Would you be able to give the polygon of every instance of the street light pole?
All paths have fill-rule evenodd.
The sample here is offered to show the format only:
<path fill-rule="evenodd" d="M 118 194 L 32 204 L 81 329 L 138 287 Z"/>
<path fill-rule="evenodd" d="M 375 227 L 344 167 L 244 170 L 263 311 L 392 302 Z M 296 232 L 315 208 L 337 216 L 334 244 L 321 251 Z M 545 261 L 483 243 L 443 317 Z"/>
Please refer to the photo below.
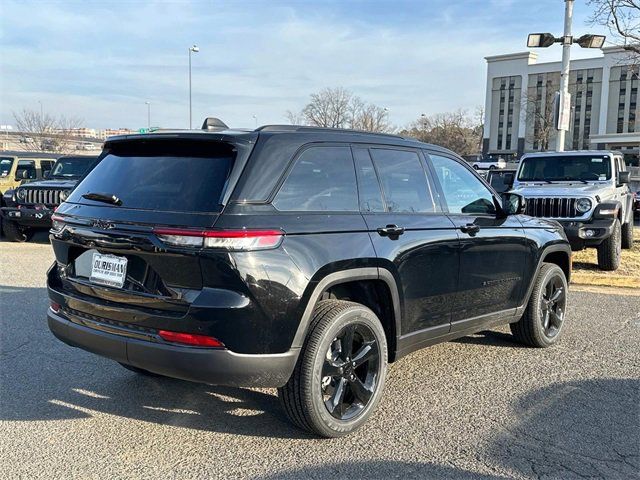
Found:
<path fill-rule="evenodd" d="M 150 129 L 151 122 L 150 119 L 150 103 L 151 102 L 147 101 L 144 103 L 147 105 L 147 109 L 148 125 L 148 129 Z"/>
<path fill-rule="evenodd" d="M 570 113 L 565 111 L 565 108 L 569 94 L 570 54 L 571 45 L 573 42 L 572 33 L 572 20 L 574 0 L 565 0 L 565 7 L 564 30 L 562 42 L 562 61 L 560 85 L 559 112 L 559 117 L 558 132 L 556 146 L 556 152 L 564 152 L 566 131 L 562 125 L 564 117 Z"/>
<path fill-rule="evenodd" d="M 561 43 L 563 47 L 560 87 L 559 95 L 556 97 L 558 101 L 555 122 L 558 131 L 556 145 L 556 150 L 560 152 L 564 151 L 566 131 L 569 130 L 571 113 L 569 88 L 570 60 L 570 49 L 572 44 L 576 43 L 583 48 L 602 48 L 604 44 L 606 37 L 602 35 L 588 34 L 583 35 L 575 40 L 572 35 L 572 20 L 574 0 L 565 0 L 564 34 L 559 39 L 549 32 L 541 33 L 529 33 L 526 45 L 530 48 L 547 48 L 556 43 Z"/>
<path fill-rule="evenodd" d="M 189 48 L 189 129 L 192 129 L 192 83 L 191 76 L 192 78 L 191 67 L 191 56 L 192 52 L 195 53 L 199 52 L 199 48 L 195 44 Z"/>

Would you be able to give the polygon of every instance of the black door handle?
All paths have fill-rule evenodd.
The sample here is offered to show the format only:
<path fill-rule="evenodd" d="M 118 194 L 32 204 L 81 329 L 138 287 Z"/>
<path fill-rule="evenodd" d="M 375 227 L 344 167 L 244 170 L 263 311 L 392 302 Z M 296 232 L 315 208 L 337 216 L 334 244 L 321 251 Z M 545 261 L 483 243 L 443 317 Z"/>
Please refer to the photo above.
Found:
<path fill-rule="evenodd" d="M 476 234 L 480 231 L 480 227 L 478 225 L 472 224 L 467 224 L 458 228 L 464 233 L 466 233 L 472 236 Z"/>
<path fill-rule="evenodd" d="M 390 224 L 385 227 L 378 228 L 377 231 L 380 236 L 390 236 L 388 237 L 398 236 L 403 234 L 405 230 L 404 227 L 398 227 L 398 226 L 394 224 Z"/>

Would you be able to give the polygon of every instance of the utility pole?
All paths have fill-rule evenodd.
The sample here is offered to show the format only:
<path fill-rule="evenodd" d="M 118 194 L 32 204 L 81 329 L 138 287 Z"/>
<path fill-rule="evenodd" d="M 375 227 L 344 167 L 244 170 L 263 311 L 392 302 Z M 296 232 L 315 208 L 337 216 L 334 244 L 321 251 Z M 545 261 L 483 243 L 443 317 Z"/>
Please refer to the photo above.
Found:
<path fill-rule="evenodd" d="M 571 114 L 566 107 L 570 105 L 569 90 L 570 60 L 570 51 L 573 40 L 571 32 L 572 30 L 572 21 L 574 0 L 565 0 L 564 31 L 562 41 L 562 64 L 560 84 L 559 112 L 558 127 L 558 132 L 556 144 L 556 152 L 564 152 L 566 129 L 566 124 L 565 117 Z"/>

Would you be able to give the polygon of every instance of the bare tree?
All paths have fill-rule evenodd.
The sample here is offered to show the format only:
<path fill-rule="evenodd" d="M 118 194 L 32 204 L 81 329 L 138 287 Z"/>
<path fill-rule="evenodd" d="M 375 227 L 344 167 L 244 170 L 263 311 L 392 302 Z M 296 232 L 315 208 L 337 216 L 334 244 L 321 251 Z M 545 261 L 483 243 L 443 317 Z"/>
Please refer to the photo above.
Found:
<path fill-rule="evenodd" d="M 599 25 L 604 26 L 608 29 L 616 44 L 629 52 L 632 57 L 636 62 L 640 61 L 640 0 L 589 0 L 588 4 L 594 8 L 594 12 L 588 21 L 593 25 Z"/>
<path fill-rule="evenodd" d="M 21 112 L 12 112 L 16 123 L 16 129 L 20 134 L 20 144 L 23 149 L 29 151 L 50 151 L 58 153 L 66 153 L 73 149 L 72 145 L 73 141 L 78 139 L 73 134 L 75 129 L 79 128 L 82 120 L 72 117 L 61 116 L 57 117 L 32 110 L 23 109 Z"/>
<path fill-rule="evenodd" d="M 527 131 L 527 140 L 540 150 L 544 151 L 549 149 L 550 140 L 555 128 L 554 111 L 554 104 L 555 90 L 551 83 L 547 83 L 544 94 L 536 92 L 536 89 L 532 89 L 528 92 L 523 94 L 522 101 L 526 116 L 526 123 L 531 126 Z"/>
<path fill-rule="evenodd" d="M 465 110 L 457 110 L 459 111 L 440 113 L 430 116 L 424 115 L 419 119 L 413 122 L 399 133 L 402 135 L 410 136 L 427 143 L 431 143 L 439 145 L 449 149 L 461 155 L 469 155 L 478 154 L 479 150 L 478 124 L 469 116 Z"/>
<path fill-rule="evenodd" d="M 392 130 L 388 120 L 388 113 L 385 109 L 374 104 L 367 103 L 349 91 L 341 87 L 336 88 L 326 88 L 317 93 L 312 94 L 310 101 L 300 112 L 287 111 L 285 115 L 292 124 L 299 124 L 335 128 L 349 128 L 377 132 L 384 132 Z"/>
<path fill-rule="evenodd" d="M 475 112 L 475 116 L 473 120 L 474 124 L 473 129 L 477 139 L 477 151 L 480 152 L 482 151 L 483 142 L 484 134 L 484 122 L 485 110 L 484 106 L 481 105 L 476 107 Z"/>

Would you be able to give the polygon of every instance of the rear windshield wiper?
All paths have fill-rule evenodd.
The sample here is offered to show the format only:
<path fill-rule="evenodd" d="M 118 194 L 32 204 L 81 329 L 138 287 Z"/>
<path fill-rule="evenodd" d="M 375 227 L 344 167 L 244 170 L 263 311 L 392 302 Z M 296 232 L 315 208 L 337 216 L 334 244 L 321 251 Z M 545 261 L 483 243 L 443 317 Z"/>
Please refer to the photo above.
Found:
<path fill-rule="evenodd" d="M 89 193 L 83 194 L 82 197 L 87 199 L 111 204 L 119 206 L 123 203 L 116 195 L 106 193 L 90 192 Z"/>

